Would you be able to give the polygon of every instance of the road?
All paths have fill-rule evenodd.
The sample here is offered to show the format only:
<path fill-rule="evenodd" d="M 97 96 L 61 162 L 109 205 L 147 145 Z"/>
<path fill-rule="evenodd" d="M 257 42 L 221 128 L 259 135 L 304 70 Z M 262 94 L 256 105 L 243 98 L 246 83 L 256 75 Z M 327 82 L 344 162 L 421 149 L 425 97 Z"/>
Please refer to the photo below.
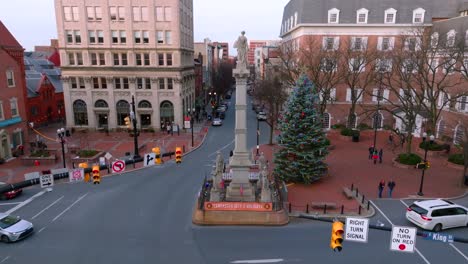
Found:
<path fill-rule="evenodd" d="M 104 178 L 100 185 L 80 183 L 71 184 L 65 183 L 55 185 L 52 192 L 45 192 L 26 205 L 13 212 L 34 223 L 36 231 L 33 235 L 18 243 L 2 244 L 0 248 L 0 263 L 68 263 L 154 263 L 209 264 L 232 263 L 386 263 L 468 263 L 462 254 L 468 252 L 468 245 L 459 243 L 449 244 L 418 239 L 416 245 L 419 253 L 402 253 L 389 251 L 390 231 L 370 230 L 368 244 L 344 242 L 344 250 L 339 253 L 332 252 L 329 247 L 331 223 L 299 219 L 295 219 L 286 227 L 212 227 L 194 226 L 191 222 L 192 210 L 204 176 L 209 174 L 218 150 L 227 158 L 234 145 L 234 104 L 229 107 L 224 126 L 211 128 L 203 145 L 197 150 L 185 156 L 181 164 L 167 163 L 159 167 L 154 167 Z M 381 210 L 371 221 L 392 224 L 412 225 L 403 221 L 404 205 L 398 200 L 388 204 L 384 201 L 374 201 Z M 256 123 L 254 113 L 249 106 L 248 123 L 249 134 L 248 145 L 252 148 L 256 143 Z M 40 192 L 38 187 L 26 189 L 24 195 L 17 201 L 22 201 Z M 262 133 L 261 143 L 267 143 L 268 133 Z M 1 210 L 14 208 L 17 204 L 3 205 Z M 265 123 L 261 121 L 261 131 L 268 131 Z"/>

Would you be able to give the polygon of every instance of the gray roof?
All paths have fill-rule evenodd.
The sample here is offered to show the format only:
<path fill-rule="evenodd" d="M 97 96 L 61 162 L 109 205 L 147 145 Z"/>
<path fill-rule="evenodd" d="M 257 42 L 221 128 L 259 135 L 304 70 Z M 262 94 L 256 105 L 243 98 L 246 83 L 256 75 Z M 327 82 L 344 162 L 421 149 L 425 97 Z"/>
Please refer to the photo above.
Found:
<path fill-rule="evenodd" d="M 456 36 L 456 41 L 465 41 L 465 36 L 466 32 L 468 29 L 468 16 L 464 16 L 462 17 L 458 17 L 450 19 L 434 22 L 432 30 L 433 32 L 437 32 L 439 35 L 439 42 L 443 44 L 446 43 L 447 37 L 447 33 L 451 30 L 455 30 L 456 33 L 455 38 Z"/>
<path fill-rule="evenodd" d="M 297 12 L 298 16 L 297 20 L 297 24 L 306 23 L 328 23 L 328 10 L 335 8 L 340 9 L 339 18 L 339 24 L 356 23 L 356 11 L 362 8 L 369 10 L 368 17 L 368 24 L 382 24 L 384 20 L 385 9 L 393 8 L 397 11 L 396 20 L 396 24 L 412 24 L 413 10 L 418 8 L 422 8 L 426 11 L 424 18 L 424 23 L 432 23 L 432 18 L 449 18 L 457 16 L 465 0 L 291 0 L 284 8 L 282 24 Z"/>
<path fill-rule="evenodd" d="M 55 89 L 55 93 L 63 93 L 63 88 L 62 83 L 60 79 L 61 75 L 61 71 L 60 68 L 55 67 L 53 63 L 46 59 L 50 54 L 42 52 L 25 52 L 24 60 L 26 71 L 25 70 L 26 77 L 27 95 L 29 98 L 38 96 L 37 90 L 39 89 L 40 84 L 43 75 L 46 75 L 49 80 Z"/>

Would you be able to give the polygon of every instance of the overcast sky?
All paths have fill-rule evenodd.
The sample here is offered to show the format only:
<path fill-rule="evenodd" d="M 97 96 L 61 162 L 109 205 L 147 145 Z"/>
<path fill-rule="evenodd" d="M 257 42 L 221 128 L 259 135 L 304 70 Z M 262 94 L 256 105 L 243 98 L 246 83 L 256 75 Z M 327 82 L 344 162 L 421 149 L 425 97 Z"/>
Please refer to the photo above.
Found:
<path fill-rule="evenodd" d="M 207 37 L 214 41 L 228 42 L 230 46 L 230 55 L 234 55 L 235 51 L 232 47 L 234 41 L 240 33 L 244 29 L 249 40 L 271 40 L 278 39 L 280 28 L 283 9 L 290 0 L 193 0 L 194 4 L 194 29 L 195 33 L 194 38 L 195 42 L 200 42 Z M 20 43 L 27 50 L 33 50 L 34 45 L 48 45 L 51 38 L 57 38 L 55 18 L 54 0 L 2 0 L 0 10 L 0 19 Z"/>

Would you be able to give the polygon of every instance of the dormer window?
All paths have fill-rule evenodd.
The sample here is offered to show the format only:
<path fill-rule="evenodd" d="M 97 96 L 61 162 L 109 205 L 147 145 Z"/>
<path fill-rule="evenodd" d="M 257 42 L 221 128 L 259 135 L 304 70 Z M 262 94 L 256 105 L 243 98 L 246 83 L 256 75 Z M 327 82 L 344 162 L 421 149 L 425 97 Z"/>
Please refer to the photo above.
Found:
<path fill-rule="evenodd" d="M 455 37 L 456 33 L 454 29 L 450 30 L 447 34 L 446 48 L 447 47 L 453 47 L 455 43 Z"/>
<path fill-rule="evenodd" d="M 328 10 L 328 23 L 339 23 L 339 16 L 340 10 L 339 10 L 335 8 Z"/>
<path fill-rule="evenodd" d="M 366 10 L 368 9 L 362 8 L 358 10 L 357 11 L 357 23 L 359 24 L 363 24 L 367 23 L 368 13 L 370 11 Z"/>
<path fill-rule="evenodd" d="M 385 18 L 384 23 L 387 24 L 394 24 L 396 20 L 396 15 L 397 11 L 395 9 L 391 8 L 390 8 L 386 10 L 385 11 Z"/>
<path fill-rule="evenodd" d="M 424 21 L 425 10 L 421 8 L 416 8 L 418 9 L 413 10 L 413 23 L 423 23 Z"/>
<path fill-rule="evenodd" d="M 298 14 L 299 13 L 295 12 L 294 17 L 294 26 L 298 25 L 297 24 Z"/>

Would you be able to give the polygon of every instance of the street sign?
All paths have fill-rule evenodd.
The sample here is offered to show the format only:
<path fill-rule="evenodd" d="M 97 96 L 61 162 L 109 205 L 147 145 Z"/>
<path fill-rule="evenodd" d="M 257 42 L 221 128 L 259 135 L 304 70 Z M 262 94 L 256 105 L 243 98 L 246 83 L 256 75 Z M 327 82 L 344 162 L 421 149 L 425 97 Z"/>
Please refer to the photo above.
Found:
<path fill-rule="evenodd" d="M 118 160 L 112 163 L 112 172 L 115 173 L 123 172 L 125 169 L 125 162 L 121 160 Z"/>
<path fill-rule="evenodd" d="M 106 161 L 105 157 L 100 157 L 99 160 L 99 165 L 102 166 L 106 166 Z"/>
<path fill-rule="evenodd" d="M 416 228 L 405 227 L 399 226 L 393 226 L 391 239 L 390 250 L 398 251 L 403 252 L 408 252 L 413 253 L 414 251 L 416 239 Z"/>
<path fill-rule="evenodd" d="M 446 234 L 429 232 L 425 232 L 422 237 L 426 240 L 430 240 L 442 242 L 447 243 L 453 243 L 454 241 L 454 237 L 455 236 Z"/>
<path fill-rule="evenodd" d="M 154 163 L 155 157 L 155 153 L 146 153 L 144 156 L 144 166 L 147 167 L 145 166 L 150 166 L 155 165 L 155 161 Z"/>
<path fill-rule="evenodd" d="M 184 122 L 184 126 L 186 129 L 190 129 L 191 127 L 190 120 L 187 121 L 186 119 Z"/>
<path fill-rule="evenodd" d="M 40 182 L 41 188 L 48 188 L 53 186 L 54 184 L 54 179 L 52 174 L 45 174 L 40 176 Z"/>
<path fill-rule="evenodd" d="M 369 220 L 366 218 L 346 218 L 346 226 L 345 224 L 346 229 L 345 231 L 346 235 L 345 236 L 345 240 L 349 241 L 362 242 L 367 243 L 368 239 Z"/>
<path fill-rule="evenodd" d="M 112 158 L 112 155 L 108 152 L 107 152 L 104 157 L 108 160 Z"/>
<path fill-rule="evenodd" d="M 78 169 L 74 169 L 70 171 L 69 172 L 69 181 L 72 182 L 79 182 L 84 180 L 84 169 L 82 168 L 76 168 Z"/>

